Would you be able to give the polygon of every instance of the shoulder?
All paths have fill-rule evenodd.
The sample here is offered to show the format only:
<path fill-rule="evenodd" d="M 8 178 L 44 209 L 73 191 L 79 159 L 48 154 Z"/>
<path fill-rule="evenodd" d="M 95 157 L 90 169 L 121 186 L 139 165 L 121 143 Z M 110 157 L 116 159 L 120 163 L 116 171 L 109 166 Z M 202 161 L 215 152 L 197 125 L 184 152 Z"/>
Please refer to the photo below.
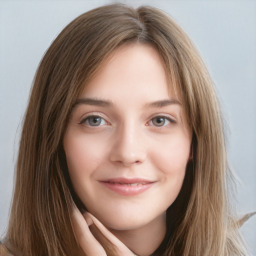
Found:
<path fill-rule="evenodd" d="M 0 242 L 0 256 L 14 256 L 14 255 L 10 253 L 8 249 L 3 245 L 1 241 Z"/>

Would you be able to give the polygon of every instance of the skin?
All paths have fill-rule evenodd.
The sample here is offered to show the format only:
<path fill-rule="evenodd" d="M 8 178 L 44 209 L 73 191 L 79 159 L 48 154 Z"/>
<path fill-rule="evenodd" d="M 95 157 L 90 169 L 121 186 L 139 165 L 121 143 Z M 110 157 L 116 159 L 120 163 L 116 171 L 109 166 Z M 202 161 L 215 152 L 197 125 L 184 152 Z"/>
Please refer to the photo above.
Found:
<path fill-rule="evenodd" d="M 75 190 L 91 215 L 81 215 L 78 210 L 74 210 L 74 225 L 80 245 L 88 255 L 97 255 L 90 252 L 85 248 L 101 248 L 103 256 L 106 251 L 100 242 L 92 245 L 84 242 L 78 237 L 90 237 L 94 239 L 93 232 L 88 229 L 88 224 L 97 222 L 104 231 L 105 236 L 109 239 L 114 239 L 115 247 L 127 250 L 119 252 L 119 255 L 134 255 L 130 250 L 139 255 L 149 255 L 154 252 L 163 240 L 166 230 L 166 210 L 175 200 L 181 188 L 185 174 L 186 166 L 190 156 L 191 134 L 185 119 L 181 102 L 168 88 L 168 83 L 164 66 L 162 60 L 157 52 L 152 46 L 143 44 L 133 44 L 120 47 L 114 51 L 111 57 L 106 61 L 93 79 L 86 85 L 77 102 L 72 112 L 63 143 L 71 180 Z M 108 188 L 101 181 L 120 177 L 129 178 L 140 178 L 153 182 L 149 189 L 135 195 L 122 195 Z"/>

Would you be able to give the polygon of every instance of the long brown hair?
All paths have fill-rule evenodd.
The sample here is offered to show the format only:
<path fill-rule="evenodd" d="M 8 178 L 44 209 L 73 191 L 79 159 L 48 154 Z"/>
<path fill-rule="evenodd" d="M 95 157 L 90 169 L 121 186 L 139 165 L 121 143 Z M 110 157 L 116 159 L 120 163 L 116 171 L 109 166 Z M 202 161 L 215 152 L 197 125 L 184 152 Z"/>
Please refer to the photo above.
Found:
<path fill-rule="evenodd" d="M 232 216 L 227 195 L 227 188 L 230 176 L 227 164 L 221 114 L 210 77 L 194 46 L 184 32 L 168 16 L 158 9 L 150 7 L 142 7 L 135 9 L 119 4 L 97 8 L 78 17 L 63 30 L 51 45 L 42 60 L 36 74 L 24 122 L 19 151 L 15 188 L 7 238 L 9 246 L 18 249 L 22 255 L 31 256 L 61 256 L 77 255 L 81 253 L 74 237 L 70 217 L 73 200 L 80 204 L 79 199 L 75 197 L 68 175 L 62 141 L 73 104 L 84 87 L 111 53 L 122 44 L 135 42 L 153 45 L 164 61 L 167 74 L 172 84 L 181 97 L 189 125 L 193 131 L 192 152 L 192 160 L 188 163 L 185 180 L 179 196 L 167 211 L 167 233 L 164 241 L 157 251 L 157 255 L 179 255 L 188 256 L 197 255 L 204 256 L 215 255 L 222 256 L 245 255 L 236 225 Z"/>

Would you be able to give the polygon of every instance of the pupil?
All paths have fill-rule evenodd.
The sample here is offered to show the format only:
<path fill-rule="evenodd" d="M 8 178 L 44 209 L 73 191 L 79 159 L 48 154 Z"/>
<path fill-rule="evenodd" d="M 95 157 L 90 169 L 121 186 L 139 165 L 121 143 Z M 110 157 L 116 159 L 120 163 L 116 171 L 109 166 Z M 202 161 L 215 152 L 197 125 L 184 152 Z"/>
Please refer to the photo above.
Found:
<path fill-rule="evenodd" d="M 156 126 L 160 126 L 164 124 L 164 118 L 160 117 L 159 117 L 155 119 L 155 124 Z"/>
<path fill-rule="evenodd" d="M 89 119 L 91 125 L 94 126 L 95 126 L 100 124 L 101 118 L 99 117 L 91 117 L 90 120 Z"/>

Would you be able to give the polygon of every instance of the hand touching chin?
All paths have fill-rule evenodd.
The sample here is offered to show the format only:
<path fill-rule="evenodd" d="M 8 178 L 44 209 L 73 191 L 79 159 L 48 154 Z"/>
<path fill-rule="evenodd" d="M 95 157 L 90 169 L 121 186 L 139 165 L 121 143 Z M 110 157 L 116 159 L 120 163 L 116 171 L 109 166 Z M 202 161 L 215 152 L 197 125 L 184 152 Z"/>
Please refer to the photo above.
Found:
<path fill-rule="evenodd" d="M 137 256 L 131 251 L 116 237 L 97 219 L 91 214 L 87 212 L 83 214 L 79 211 L 76 205 L 73 210 L 72 217 L 72 223 L 75 235 L 77 241 L 84 253 L 88 256 Z"/>

